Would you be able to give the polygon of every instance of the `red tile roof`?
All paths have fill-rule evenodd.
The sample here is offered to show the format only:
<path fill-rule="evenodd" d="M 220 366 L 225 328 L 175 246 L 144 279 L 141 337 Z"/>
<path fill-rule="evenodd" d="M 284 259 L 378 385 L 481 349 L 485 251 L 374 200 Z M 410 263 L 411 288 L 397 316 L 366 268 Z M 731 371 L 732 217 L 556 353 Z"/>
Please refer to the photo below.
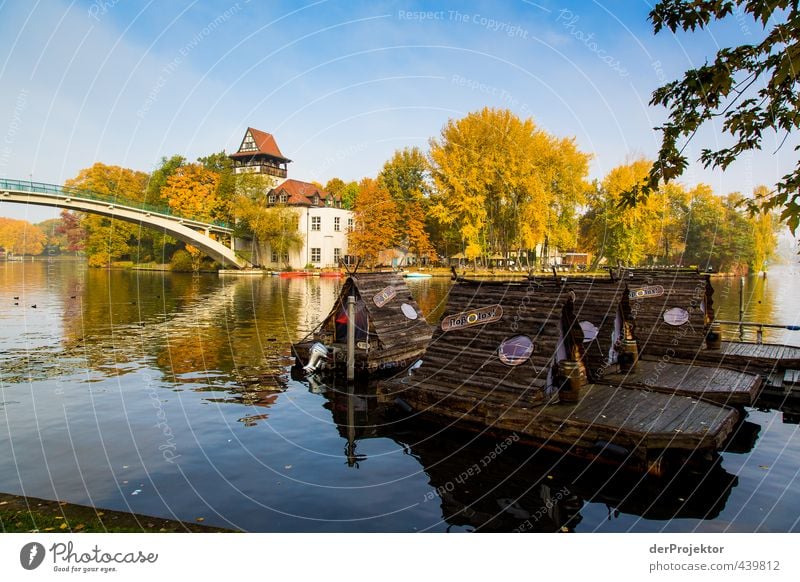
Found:
<path fill-rule="evenodd" d="M 292 179 L 287 179 L 270 192 L 278 197 L 284 192 L 288 197 L 287 204 L 309 206 L 313 205 L 313 200 L 315 195 L 319 195 L 320 201 L 320 206 L 325 206 L 329 196 L 334 203 L 338 202 L 342 199 L 314 185 L 315 184 Z"/>
<path fill-rule="evenodd" d="M 291 161 L 282 154 L 274 138 L 271 134 L 249 127 L 248 128 L 245 137 L 249 131 L 256 145 L 257 151 L 240 151 L 245 139 L 243 138 L 239 151 L 231 155 L 231 157 L 250 157 L 259 154 L 264 154 L 287 162 Z"/>

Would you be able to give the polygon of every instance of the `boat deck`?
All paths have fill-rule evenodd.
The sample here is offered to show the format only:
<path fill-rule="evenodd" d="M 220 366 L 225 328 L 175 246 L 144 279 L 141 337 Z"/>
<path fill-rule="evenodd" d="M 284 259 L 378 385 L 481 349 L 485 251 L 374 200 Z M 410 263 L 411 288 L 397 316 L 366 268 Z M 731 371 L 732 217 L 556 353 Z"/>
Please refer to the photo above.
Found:
<path fill-rule="evenodd" d="M 645 388 L 653 391 L 698 398 L 732 406 L 748 406 L 754 402 L 764 383 L 759 375 L 704 365 L 683 364 L 643 359 L 638 362 L 635 370 L 627 373 L 606 373 L 600 381 L 604 384 L 621 385 L 629 387 Z"/>
<path fill-rule="evenodd" d="M 741 415 L 735 409 L 690 397 L 595 384 L 589 385 L 578 403 L 551 402 L 538 406 L 524 406 L 505 395 L 495 398 L 491 392 L 480 398 L 463 390 L 441 385 L 429 378 L 419 381 L 414 376 L 380 382 L 379 389 L 384 396 L 392 399 L 399 398 L 421 413 L 447 418 L 478 431 L 515 433 L 544 447 L 564 451 L 586 458 L 601 457 L 609 453 L 648 471 L 664 451 L 687 454 L 717 451 L 728 439 Z"/>
<path fill-rule="evenodd" d="M 791 368 L 796 369 L 800 368 L 800 347 L 777 344 L 759 344 L 743 342 L 722 342 L 720 350 L 699 350 L 689 356 L 702 363 L 711 363 L 753 373 L 760 372 L 764 373 L 769 372 L 776 368 L 786 369 Z"/>

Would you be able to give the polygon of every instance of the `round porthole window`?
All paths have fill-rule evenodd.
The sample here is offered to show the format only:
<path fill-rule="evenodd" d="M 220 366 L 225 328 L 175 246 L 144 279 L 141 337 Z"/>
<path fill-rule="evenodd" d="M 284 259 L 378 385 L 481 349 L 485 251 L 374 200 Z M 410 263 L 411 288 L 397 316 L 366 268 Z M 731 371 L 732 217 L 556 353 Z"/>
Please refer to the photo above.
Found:
<path fill-rule="evenodd" d="M 684 309 L 678 307 L 674 307 L 666 311 L 663 315 L 663 320 L 668 324 L 672 326 L 681 326 L 689 321 L 689 313 Z"/>
<path fill-rule="evenodd" d="M 403 303 L 401 306 L 401 311 L 405 317 L 411 320 L 415 320 L 418 318 L 418 314 L 414 307 L 407 303 Z"/>
<path fill-rule="evenodd" d="M 532 340 L 528 336 L 520 335 L 505 339 L 500 345 L 498 351 L 499 358 L 505 365 L 514 366 L 522 364 L 529 359 L 533 351 L 534 345 Z"/>

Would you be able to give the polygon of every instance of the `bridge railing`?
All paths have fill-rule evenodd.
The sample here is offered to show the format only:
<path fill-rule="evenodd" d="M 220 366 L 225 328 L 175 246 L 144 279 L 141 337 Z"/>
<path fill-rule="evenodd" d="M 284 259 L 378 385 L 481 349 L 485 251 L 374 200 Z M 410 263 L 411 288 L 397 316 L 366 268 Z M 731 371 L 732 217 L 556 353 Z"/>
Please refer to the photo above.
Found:
<path fill-rule="evenodd" d="M 220 221 L 210 221 L 203 219 L 174 213 L 169 206 L 157 205 L 104 194 L 94 191 L 64 186 L 38 182 L 0 178 L 0 192 L 4 190 L 12 190 L 36 193 L 52 194 L 66 198 L 84 199 L 119 205 L 150 213 L 163 215 L 172 218 L 188 220 L 232 230 L 233 225 Z"/>

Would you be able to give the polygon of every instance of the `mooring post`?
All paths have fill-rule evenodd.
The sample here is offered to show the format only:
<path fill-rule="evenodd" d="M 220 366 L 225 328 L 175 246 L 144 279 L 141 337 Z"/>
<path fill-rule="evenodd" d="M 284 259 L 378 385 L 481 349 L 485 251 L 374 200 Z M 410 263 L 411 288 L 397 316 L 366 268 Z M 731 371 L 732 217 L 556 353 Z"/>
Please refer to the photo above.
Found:
<path fill-rule="evenodd" d="M 739 288 L 739 335 L 741 340 L 743 336 L 743 325 L 742 325 L 744 310 L 744 299 L 743 301 L 745 277 L 740 277 Z"/>
<path fill-rule="evenodd" d="M 347 339 L 347 380 L 350 381 L 354 380 L 355 352 L 355 305 L 356 301 L 354 296 L 350 295 L 347 301 L 347 314 L 348 318 Z"/>

